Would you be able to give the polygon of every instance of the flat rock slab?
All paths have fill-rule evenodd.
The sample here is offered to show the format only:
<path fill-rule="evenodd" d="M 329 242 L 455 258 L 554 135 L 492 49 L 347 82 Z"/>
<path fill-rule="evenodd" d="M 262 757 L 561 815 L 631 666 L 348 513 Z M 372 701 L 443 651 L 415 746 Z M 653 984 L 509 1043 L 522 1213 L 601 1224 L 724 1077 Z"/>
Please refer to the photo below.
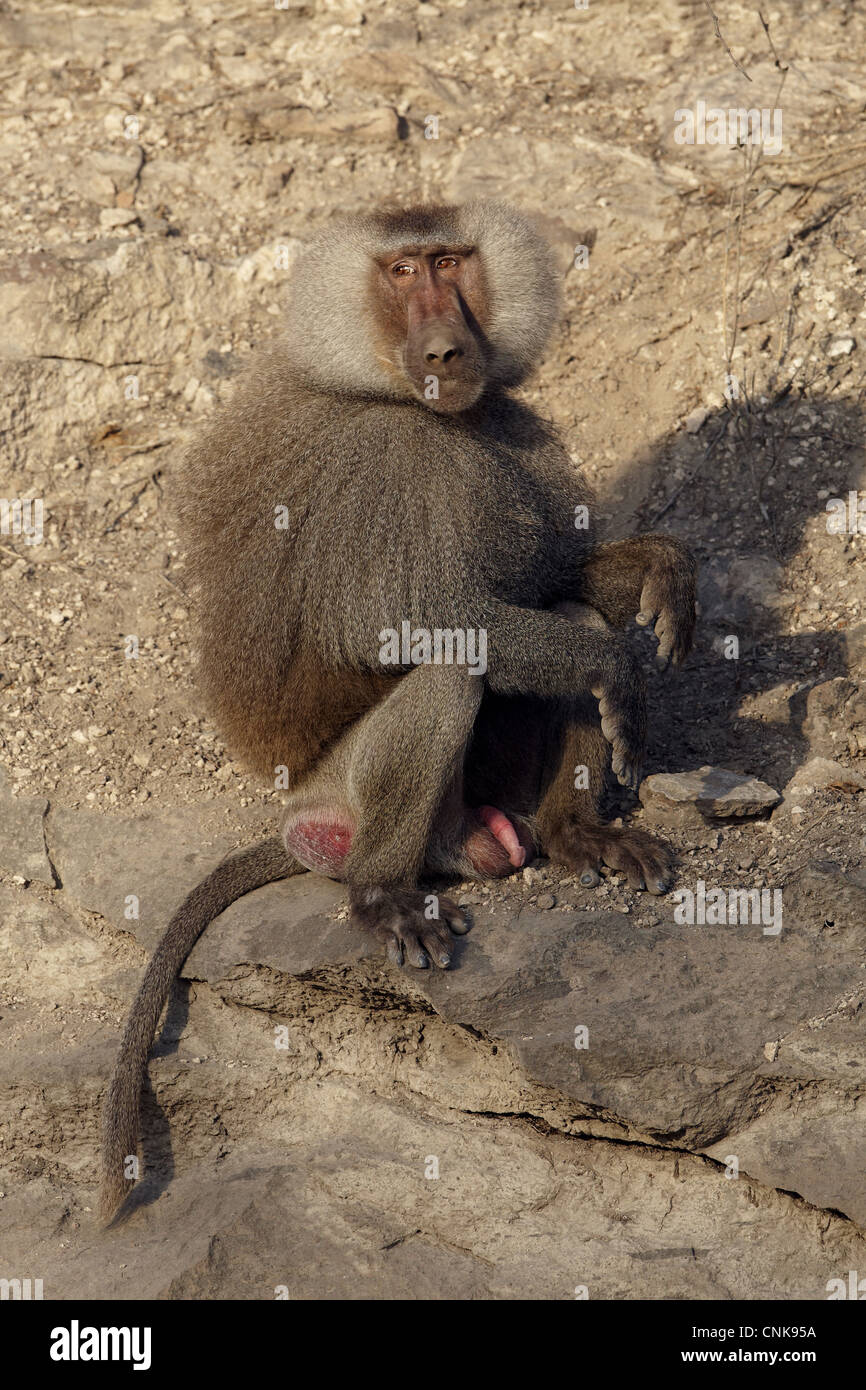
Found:
<path fill-rule="evenodd" d="M 238 1147 L 227 1157 L 186 1163 L 165 1195 L 105 1236 L 70 1218 L 70 1192 L 52 1190 L 41 1180 L 10 1190 L 4 1202 L 4 1252 L 12 1268 L 39 1269 L 46 1299 L 100 1299 L 389 1300 L 574 1300 L 576 1285 L 584 1285 L 591 1299 L 824 1299 L 828 1280 L 866 1262 L 866 1242 L 849 1221 L 808 1210 L 787 1195 L 724 1179 L 721 1170 L 694 1156 L 541 1133 L 525 1121 L 505 1117 L 432 1115 L 324 1080 L 294 1090 L 291 1121 L 270 1148 Z M 429 1155 L 440 1163 L 436 1180 L 428 1179 Z"/>
<path fill-rule="evenodd" d="M 760 925 L 695 927 L 668 922 L 641 929 L 620 912 L 522 913 L 511 921 L 480 913 L 473 931 L 457 948 L 455 967 L 449 972 L 397 970 L 335 918 L 341 890 L 312 876 L 267 886 L 231 907 L 214 922 L 186 962 L 183 975 L 215 984 L 257 968 L 231 995 L 256 1007 L 279 1006 L 279 977 L 301 976 L 347 996 L 424 1002 L 449 1022 L 508 1046 L 527 1078 L 573 1106 L 573 1114 L 618 1121 L 637 1134 L 675 1146 L 707 1149 L 742 1132 L 762 1116 L 761 1135 L 772 1132 L 777 1096 L 785 1137 L 800 1123 L 809 1144 L 749 1142 L 742 1160 L 755 1156 L 755 1176 L 819 1202 L 832 1187 L 833 1207 L 866 1219 L 866 1183 L 860 1162 L 848 1162 L 828 1185 L 827 1169 L 842 1142 L 825 1117 L 822 1127 L 804 1100 L 791 1112 L 787 1096 L 809 1085 L 832 1096 L 829 1106 L 845 1112 L 845 1143 L 861 1154 L 866 1146 L 866 1110 L 855 1101 L 866 1079 L 866 1039 L 855 1031 L 842 1050 L 831 1026 L 866 993 L 866 888 L 818 865 L 784 899 L 783 930 L 778 937 L 764 936 Z"/>
<path fill-rule="evenodd" d="M 312 875 L 267 886 L 234 904 L 214 922 L 189 956 L 183 975 L 217 985 L 241 962 L 289 975 L 318 974 L 337 989 L 363 961 L 357 984 L 372 982 L 395 998 L 426 1000 L 444 1019 L 510 1045 L 531 1078 L 589 1106 L 612 1112 L 645 1134 L 699 1145 L 728 1130 L 736 1114 L 750 1112 L 750 1097 L 776 1069 L 768 1060 L 765 1045 L 832 1007 L 848 992 L 866 952 L 866 922 L 828 938 L 820 927 L 786 920 L 779 938 L 764 936 L 760 926 L 695 927 L 668 922 L 642 929 L 618 912 L 523 912 L 510 921 L 479 912 L 474 930 L 456 948 L 455 967 L 446 972 L 401 970 L 382 961 L 378 950 L 333 918 L 342 890 Z M 576 1029 L 588 1028 L 588 1048 L 575 1047 Z M 866 1078 L 866 1041 L 858 1079 Z M 812 1079 L 829 1074 L 818 1060 Z M 866 889 L 851 887 L 866 908 Z"/>
<path fill-rule="evenodd" d="M 780 793 L 765 783 L 723 768 L 706 766 L 696 771 L 655 774 L 645 778 L 639 789 L 639 798 L 650 816 L 674 823 L 694 818 L 695 814 L 712 819 L 755 816 L 772 809 L 780 801 Z"/>
<path fill-rule="evenodd" d="M 760 1173 L 769 1181 L 820 1202 L 835 1142 L 829 1128 L 822 1158 L 813 1157 L 821 1126 L 813 1124 L 816 1095 L 828 1096 L 866 1143 L 866 1109 L 857 1103 L 866 1078 L 866 1040 L 856 1028 L 841 1046 L 835 1030 L 866 998 L 866 882 L 819 862 L 782 889 L 782 931 L 765 936 L 761 924 L 691 926 L 673 921 L 674 902 L 658 900 L 666 919 L 647 928 L 619 911 L 520 911 L 516 916 L 477 910 L 473 932 L 458 942 L 451 971 L 399 969 L 347 924 L 344 888 L 310 873 L 268 885 L 236 902 L 210 925 L 182 968 L 184 977 L 207 982 L 238 1003 L 279 1012 L 292 978 L 354 1006 L 435 1010 L 447 1023 L 509 1050 L 533 1094 L 571 1116 L 676 1147 L 705 1150 L 748 1130 L 760 1117 L 772 1133 L 774 1106 L 779 1105 L 786 1135 L 798 1117 L 811 1136 L 803 1150 L 760 1144 Z M 225 848 L 215 830 L 206 849 L 202 827 L 187 812 L 120 822 L 98 816 L 59 815 L 48 831 L 66 890 L 152 948 L 178 902 Z M 854 1164 L 839 1175 L 833 1204 L 845 1212 L 863 1212 L 866 1181 Z M 126 918 L 123 903 L 130 892 L 141 898 L 140 917 Z M 799 1092 L 802 1099 L 792 1113 L 789 1098 Z"/>

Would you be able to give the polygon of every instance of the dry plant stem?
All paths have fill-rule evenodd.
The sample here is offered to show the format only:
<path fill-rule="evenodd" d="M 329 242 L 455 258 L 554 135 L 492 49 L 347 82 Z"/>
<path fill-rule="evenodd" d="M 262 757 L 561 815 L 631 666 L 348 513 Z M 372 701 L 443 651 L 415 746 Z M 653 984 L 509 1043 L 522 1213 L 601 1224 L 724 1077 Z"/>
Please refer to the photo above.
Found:
<path fill-rule="evenodd" d="M 757 13 L 771 49 L 776 67 L 785 72 L 788 70 L 787 65 L 782 63 L 770 33 L 769 25 L 759 9 Z"/>
<path fill-rule="evenodd" d="M 704 0 L 705 6 L 712 19 L 714 28 L 714 34 L 726 51 L 737 69 L 751 82 L 751 78 L 744 68 L 734 56 L 730 48 L 721 33 L 718 18 L 711 6 L 708 0 Z"/>
<path fill-rule="evenodd" d="M 726 395 L 738 435 L 744 444 L 759 507 L 770 526 L 776 553 L 781 553 L 774 520 L 762 496 L 763 480 L 759 481 L 755 471 L 752 450 L 751 398 L 755 393 L 753 380 L 751 392 L 746 381 L 747 371 L 744 364 L 743 378 L 734 397 L 731 389 L 733 377 L 732 368 L 739 333 L 741 295 L 742 242 L 747 196 L 764 156 L 763 145 L 753 155 L 749 147 L 744 145 L 739 207 L 736 217 L 736 235 L 734 246 L 733 322 L 729 325 L 729 269 L 731 250 L 731 214 L 735 195 L 733 189 L 729 205 L 729 215 L 725 230 L 725 249 L 723 279 L 723 310 L 722 323 L 726 384 Z M 781 61 L 771 36 L 768 24 L 759 10 L 757 11 L 775 62 L 781 74 L 773 106 L 778 106 L 788 69 Z M 708 447 L 700 464 L 672 495 L 655 517 L 655 521 L 669 509 L 684 484 L 693 479 L 706 462 L 721 436 L 722 431 Z M 721 35 L 717 18 L 707 0 L 705 4 L 714 21 L 715 32 L 736 65 L 748 79 L 748 75 L 736 60 Z"/>
<path fill-rule="evenodd" d="M 728 327 L 728 287 L 729 237 L 726 233 L 723 287 L 723 328 L 725 348 L 725 364 L 727 381 L 730 382 L 732 361 L 738 333 L 740 304 L 739 299 L 742 235 L 744 221 L 746 194 L 753 170 L 750 166 L 748 149 L 743 147 L 743 173 L 740 192 L 740 206 L 738 215 L 735 248 L 734 317 L 729 340 Z"/>

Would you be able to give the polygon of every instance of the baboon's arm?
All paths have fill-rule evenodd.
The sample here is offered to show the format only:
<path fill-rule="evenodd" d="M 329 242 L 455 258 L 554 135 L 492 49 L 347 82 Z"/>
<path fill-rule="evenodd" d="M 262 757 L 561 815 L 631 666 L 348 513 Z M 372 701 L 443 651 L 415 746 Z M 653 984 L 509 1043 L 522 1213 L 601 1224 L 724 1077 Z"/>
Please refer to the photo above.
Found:
<path fill-rule="evenodd" d="M 592 627 L 577 627 L 562 614 L 546 610 L 525 609 L 495 601 L 479 604 L 479 625 L 487 629 L 488 655 L 487 684 L 497 694 L 556 698 L 592 695 L 598 699 L 603 731 L 612 749 L 612 769 L 622 784 L 636 789 L 641 776 L 646 736 L 646 703 L 644 679 L 632 653 L 618 634 Z"/>

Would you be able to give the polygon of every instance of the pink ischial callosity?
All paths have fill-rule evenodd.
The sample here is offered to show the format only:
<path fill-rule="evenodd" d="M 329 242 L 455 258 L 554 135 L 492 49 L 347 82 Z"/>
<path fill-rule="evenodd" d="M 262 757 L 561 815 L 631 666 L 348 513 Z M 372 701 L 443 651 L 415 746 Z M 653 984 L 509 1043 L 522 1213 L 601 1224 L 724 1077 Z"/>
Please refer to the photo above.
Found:
<path fill-rule="evenodd" d="M 340 877 L 344 860 L 351 846 L 353 828 L 346 820 L 332 819 L 306 819 L 297 821 L 285 834 L 287 849 L 309 870 L 333 877 Z"/>

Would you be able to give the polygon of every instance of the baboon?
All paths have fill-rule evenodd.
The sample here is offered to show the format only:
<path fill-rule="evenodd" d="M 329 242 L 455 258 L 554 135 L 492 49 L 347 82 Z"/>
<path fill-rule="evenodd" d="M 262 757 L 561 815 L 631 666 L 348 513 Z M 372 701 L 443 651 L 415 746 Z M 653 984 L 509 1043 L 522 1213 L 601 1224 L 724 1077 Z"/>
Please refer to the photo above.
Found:
<path fill-rule="evenodd" d="M 129 1189 L 122 1162 L 136 1151 L 140 1091 L 150 1046 L 173 978 L 206 923 L 237 897 L 269 881 L 310 869 L 347 883 L 351 924 L 373 935 L 395 964 L 448 967 L 463 914 L 445 897 L 435 918 L 418 883 L 426 876 L 499 877 L 542 851 L 595 885 L 602 862 L 625 873 L 633 887 L 661 894 L 670 884 L 670 853 L 644 832 L 604 824 L 599 809 L 608 765 L 629 788 L 639 784 L 646 734 L 645 680 L 620 630 L 632 618 L 655 625 L 659 665 L 681 661 L 690 647 L 695 619 L 695 562 L 681 542 L 657 534 L 599 544 L 589 492 L 551 426 L 510 393 L 537 366 L 558 312 L 558 279 L 550 249 L 523 215 L 503 203 L 480 202 L 351 216 L 328 227 L 298 260 L 284 329 L 247 372 L 246 382 L 191 451 L 183 468 L 178 506 L 199 612 L 199 677 L 203 695 L 230 748 L 272 786 L 280 775 L 290 791 L 281 836 L 225 860 L 180 906 L 148 967 L 124 1034 L 104 1113 L 103 1213 L 110 1218 Z M 486 670 L 449 658 L 466 635 L 486 644 Z"/>

